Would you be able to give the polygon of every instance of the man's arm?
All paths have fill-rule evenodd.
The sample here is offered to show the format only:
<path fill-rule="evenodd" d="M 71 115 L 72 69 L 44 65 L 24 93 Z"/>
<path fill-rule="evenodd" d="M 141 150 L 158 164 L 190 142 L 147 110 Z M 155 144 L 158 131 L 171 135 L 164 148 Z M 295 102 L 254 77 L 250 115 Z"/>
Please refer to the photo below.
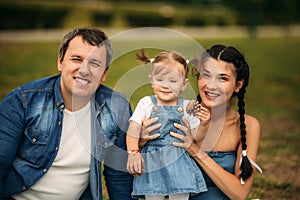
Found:
<path fill-rule="evenodd" d="M 14 159 L 15 159 L 16 153 L 20 142 L 22 138 L 24 127 L 24 110 L 21 96 L 18 90 L 14 90 L 4 98 L 0 105 L 0 199 L 2 199 L 4 192 L 4 182 Z"/>

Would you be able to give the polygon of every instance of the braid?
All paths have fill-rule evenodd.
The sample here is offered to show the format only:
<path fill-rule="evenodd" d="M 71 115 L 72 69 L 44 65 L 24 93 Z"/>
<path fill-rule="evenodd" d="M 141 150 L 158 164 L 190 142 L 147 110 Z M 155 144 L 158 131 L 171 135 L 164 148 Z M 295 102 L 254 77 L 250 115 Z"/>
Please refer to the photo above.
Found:
<path fill-rule="evenodd" d="M 244 110 L 245 104 L 244 99 L 244 95 L 246 92 L 246 91 L 245 87 L 242 87 L 237 96 L 238 96 L 238 110 L 240 117 L 240 129 L 241 137 L 242 149 L 243 151 L 247 149 L 246 138 L 246 131 L 245 116 L 244 118 L 245 112 L 245 108 Z M 248 179 L 252 174 L 253 170 L 252 166 L 247 156 L 248 155 L 242 155 L 242 158 L 240 168 L 240 178 L 244 181 Z"/>

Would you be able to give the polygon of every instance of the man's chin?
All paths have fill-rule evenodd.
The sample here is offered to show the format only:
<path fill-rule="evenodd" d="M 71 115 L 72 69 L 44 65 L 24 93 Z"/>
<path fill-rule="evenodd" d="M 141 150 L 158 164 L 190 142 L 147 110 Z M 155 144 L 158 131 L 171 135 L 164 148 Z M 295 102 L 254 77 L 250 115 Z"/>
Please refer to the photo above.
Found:
<path fill-rule="evenodd" d="M 80 101 L 89 100 L 93 94 L 93 93 L 85 91 L 79 91 L 81 92 L 77 91 L 73 91 L 73 101 Z"/>

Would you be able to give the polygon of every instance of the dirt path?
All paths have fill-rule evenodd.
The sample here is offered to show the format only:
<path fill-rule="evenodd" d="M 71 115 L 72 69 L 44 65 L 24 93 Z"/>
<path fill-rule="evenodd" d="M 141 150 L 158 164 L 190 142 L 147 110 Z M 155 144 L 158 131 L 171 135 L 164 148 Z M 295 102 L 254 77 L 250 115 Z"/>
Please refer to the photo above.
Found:
<path fill-rule="evenodd" d="M 70 30 L 67 29 L 43 29 L 39 30 L 6 30 L 0 31 L 0 42 L 35 42 L 56 41 L 60 41 L 64 34 Z M 249 33 L 247 27 L 233 27 L 228 27 L 172 27 L 167 29 L 174 30 L 193 38 L 245 38 L 249 37 Z M 291 26 L 270 26 L 258 27 L 256 31 L 257 37 L 284 37 L 289 36 L 291 37 L 300 36 L 300 25 L 295 25 Z M 129 28 L 114 28 L 104 27 L 103 30 L 110 36 L 125 31 L 132 30 Z M 137 39 L 142 36 L 135 35 L 134 38 Z M 151 33 L 148 34 L 151 35 Z"/>

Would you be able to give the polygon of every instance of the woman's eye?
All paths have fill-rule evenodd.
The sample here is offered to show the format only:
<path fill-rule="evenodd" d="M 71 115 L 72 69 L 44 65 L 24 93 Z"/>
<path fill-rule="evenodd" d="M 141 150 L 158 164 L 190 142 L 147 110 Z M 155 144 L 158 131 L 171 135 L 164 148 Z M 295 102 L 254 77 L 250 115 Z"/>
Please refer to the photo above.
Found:
<path fill-rule="evenodd" d="M 230 80 L 226 77 L 219 77 L 219 79 L 218 77 L 219 81 L 226 81 Z"/>

